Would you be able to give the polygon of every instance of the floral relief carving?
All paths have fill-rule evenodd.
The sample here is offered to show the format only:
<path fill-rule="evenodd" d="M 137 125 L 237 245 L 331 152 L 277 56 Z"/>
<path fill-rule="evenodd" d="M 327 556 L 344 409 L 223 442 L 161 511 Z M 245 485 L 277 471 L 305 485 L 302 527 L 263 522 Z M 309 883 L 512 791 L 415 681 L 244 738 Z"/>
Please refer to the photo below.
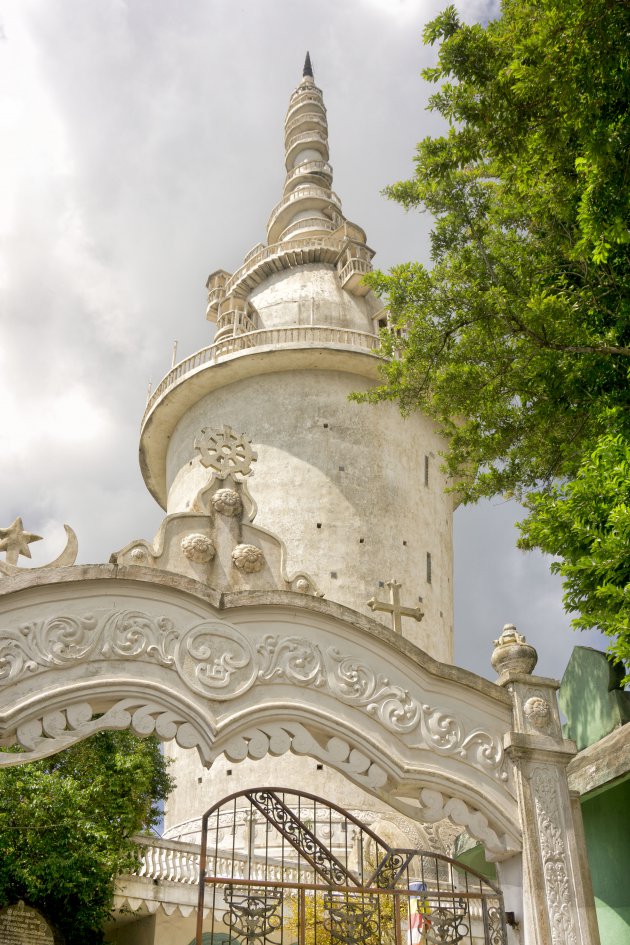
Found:
<path fill-rule="evenodd" d="M 213 701 L 226 701 L 237 698 L 256 685 L 279 681 L 320 690 L 378 720 L 390 732 L 411 737 L 410 745 L 462 758 L 492 777 L 506 781 L 505 762 L 500 737 L 477 728 L 469 730 L 464 723 L 436 707 L 413 699 L 408 690 L 357 657 L 342 653 L 335 645 L 320 646 L 304 638 L 267 635 L 256 645 L 232 625 L 218 620 L 201 622 L 188 628 L 176 628 L 170 617 L 150 615 L 134 610 L 92 613 L 80 616 L 60 615 L 24 624 L 0 634 L 0 688 L 48 670 L 103 660 L 137 660 L 172 669 L 191 690 Z"/>
<path fill-rule="evenodd" d="M 548 702 L 543 698 L 537 695 L 531 697 L 524 702 L 523 710 L 525 717 L 533 728 L 541 732 L 548 732 L 551 726 L 552 719 L 551 710 Z"/>
<path fill-rule="evenodd" d="M 183 554 L 190 560 L 196 563 L 206 563 L 210 561 L 215 557 L 216 549 L 212 540 L 206 535 L 199 533 L 192 533 L 181 539 L 181 546 Z"/>
<path fill-rule="evenodd" d="M 249 544 L 238 544 L 232 552 L 232 558 L 235 566 L 240 570 L 246 573 L 253 573 L 261 571 L 265 562 L 264 555 L 261 549 L 256 546 Z"/>
<path fill-rule="evenodd" d="M 281 679 L 327 691 L 344 702 L 363 708 L 369 714 L 377 718 L 389 729 L 401 734 L 414 733 L 420 735 L 422 744 L 443 754 L 453 753 L 468 759 L 477 766 L 491 772 L 503 782 L 509 777 L 504 769 L 504 755 L 501 739 L 479 729 L 467 732 L 461 722 L 435 707 L 421 703 L 414 699 L 407 690 L 391 682 L 388 677 L 353 657 L 343 655 L 335 646 L 324 648 L 298 637 L 283 638 L 267 635 L 258 646 L 258 652 L 263 659 L 257 677 L 262 680 Z"/>
<path fill-rule="evenodd" d="M 223 488 L 216 491 L 211 498 L 211 504 L 216 511 L 228 517 L 233 517 L 240 516 L 243 508 L 242 501 L 239 495 L 235 490 L 228 488 Z"/>
<path fill-rule="evenodd" d="M 532 777 L 532 787 L 534 795 L 545 886 L 550 920 L 553 945 L 577 945 L 577 938 L 572 916 L 572 907 L 560 804 L 554 770 L 549 766 L 539 766 L 534 771 Z"/>

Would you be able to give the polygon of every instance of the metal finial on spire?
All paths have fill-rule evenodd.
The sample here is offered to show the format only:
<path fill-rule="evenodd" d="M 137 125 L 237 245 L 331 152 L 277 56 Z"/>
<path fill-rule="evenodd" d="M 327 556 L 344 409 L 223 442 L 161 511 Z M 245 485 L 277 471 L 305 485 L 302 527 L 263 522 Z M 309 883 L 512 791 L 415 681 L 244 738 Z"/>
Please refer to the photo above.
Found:
<path fill-rule="evenodd" d="M 309 76 L 312 78 L 314 78 L 312 66 L 310 56 L 310 54 L 307 50 L 303 71 L 303 77 Z"/>

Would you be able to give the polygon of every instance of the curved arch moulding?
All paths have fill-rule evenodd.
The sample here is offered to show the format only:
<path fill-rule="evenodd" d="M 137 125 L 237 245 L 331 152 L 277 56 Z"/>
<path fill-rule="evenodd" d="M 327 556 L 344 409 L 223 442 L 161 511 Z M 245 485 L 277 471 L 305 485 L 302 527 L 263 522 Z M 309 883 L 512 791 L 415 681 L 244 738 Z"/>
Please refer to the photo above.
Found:
<path fill-rule="evenodd" d="M 0 764 L 14 764 L 46 757 L 100 730 L 129 728 L 140 735 L 153 734 L 197 750 L 207 767 L 222 752 L 234 761 L 292 752 L 317 758 L 412 818 L 428 823 L 447 818 L 481 840 L 493 858 L 509 857 L 521 844 L 511 771 L 503 750 L 503 735 L 511 729 L 511 704 L 504 690 L 466 671 L 441 664 L 371 619 L 334 603 L 289 592 L 248 592 L 220 595 L 211 588 L 167 572 L 104 565 L 25 574 L 3 580 L 0 589 L 0 743 L 19 750 L 0 753 Z"/>

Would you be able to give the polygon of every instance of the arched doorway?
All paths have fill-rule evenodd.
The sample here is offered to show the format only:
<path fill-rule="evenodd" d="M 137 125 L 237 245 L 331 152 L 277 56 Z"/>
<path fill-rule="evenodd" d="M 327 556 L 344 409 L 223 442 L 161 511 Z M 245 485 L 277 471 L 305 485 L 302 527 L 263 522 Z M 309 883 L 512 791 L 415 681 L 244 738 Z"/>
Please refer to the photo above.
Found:
<path fill-rule="evenodd" d="M 222 940 L 223 945 L 395 945 L 458 943 L 465 945 L 503 945 L 507 941 L 501 889 L 461 863 L 438 854 L 412 849 L 393 848 L 345 810 L 315 795 L 284 788 L 264 788 L 237 792 L 214 805 L 203 816 L 196 945 Z"/>

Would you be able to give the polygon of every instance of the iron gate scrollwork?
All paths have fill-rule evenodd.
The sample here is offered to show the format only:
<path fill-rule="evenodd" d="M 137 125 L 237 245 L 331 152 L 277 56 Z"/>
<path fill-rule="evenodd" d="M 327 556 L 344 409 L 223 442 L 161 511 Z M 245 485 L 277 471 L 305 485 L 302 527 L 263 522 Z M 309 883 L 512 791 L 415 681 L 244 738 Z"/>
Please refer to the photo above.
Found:
<path fill-rule="evenodd" d="M 201 945 L 204 930 L 221 937 L 227 945 L 458 945 L 507 945 L 502 893 L 496 885 L 458 861 L 427 851 L 392 848 L 350 813 L 311 794 L 280 788 L 263 788 L 235 793 L 210 809 L 203 817 L 196 945 Z"/>

